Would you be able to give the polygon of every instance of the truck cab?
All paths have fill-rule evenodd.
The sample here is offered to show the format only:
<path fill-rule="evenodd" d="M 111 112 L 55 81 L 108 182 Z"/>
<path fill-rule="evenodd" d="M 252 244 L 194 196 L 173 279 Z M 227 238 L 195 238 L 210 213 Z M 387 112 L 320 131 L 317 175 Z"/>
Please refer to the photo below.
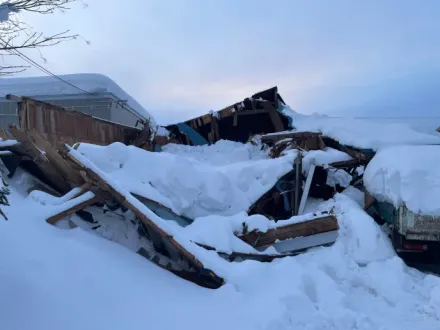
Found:
<path fill-rule="evenodd" d="M 378 224 L 386 226 L 389 230 L 389 235 L 396 253 L 408 264 L 415 265 L 421 265 L 426 264 L 433 265 L 438 264 L 440 267 L 440 217 L 436 217 L 422 214 L 417 214 L 408 209 L 404 204 L 397 208 L 390 203 L 378 200 L 366 192 L 365 197 L 365 210 Z"/>

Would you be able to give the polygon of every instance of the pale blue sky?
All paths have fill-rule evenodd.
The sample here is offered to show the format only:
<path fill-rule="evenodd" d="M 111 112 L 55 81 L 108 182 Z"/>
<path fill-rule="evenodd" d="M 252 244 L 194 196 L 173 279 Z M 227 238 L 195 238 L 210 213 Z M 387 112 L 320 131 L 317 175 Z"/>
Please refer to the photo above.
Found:
<path fill-rule="evenodd" d="M 198 115 L 213 109 L 219 109 L 263 89 L 278 85 L 283 98 L 295 109 L 304 113 L 319 112 L 352 115 L 389 115 L 440 116 L 440 97 L 436 93 L 440 82 L 440 1 L 377 0 L 373 1 L 315 0 L 275 0 L 271 1 L 247 0 L 85 0 L 89 6 L 85 10 L 78 4 L 69 12 L 50 17 L 30 15 L 25 18 L 33 26 L 48 33 L 69 29 L 91 41 L 90 46 L 79 40 L 43 50 L 48 69 L 58 74 L 88 72 L 102 73 L 110 77 L 148 109 L 162 123 L 172 122 Z M 41 75 L 37 70 L 28 70 L 25 75 Z M 30 52 L 34 59 L 38 54 Z"/>

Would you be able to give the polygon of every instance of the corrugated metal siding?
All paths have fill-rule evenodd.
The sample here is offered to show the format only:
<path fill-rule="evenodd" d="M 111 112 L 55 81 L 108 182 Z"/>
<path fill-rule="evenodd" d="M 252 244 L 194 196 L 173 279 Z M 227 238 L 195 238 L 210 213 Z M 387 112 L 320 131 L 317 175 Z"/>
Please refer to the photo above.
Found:
<path fill-rule="evenodd" d="M 0 102 L 0 129 L 2 130 L 6 129 L 11 125 L 18 125 L 17 104 L 16 102 L 10 101 L 6 101 L 4 102 Z"/>

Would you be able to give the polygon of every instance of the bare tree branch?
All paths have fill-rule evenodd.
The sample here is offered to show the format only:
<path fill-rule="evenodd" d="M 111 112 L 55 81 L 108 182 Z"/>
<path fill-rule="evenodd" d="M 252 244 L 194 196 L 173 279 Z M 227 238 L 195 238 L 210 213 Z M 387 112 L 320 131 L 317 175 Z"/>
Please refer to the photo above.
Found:
<path fill-rule="evenodd" d="M 57 11 L 65 11 L 70 9 L 69 5 L 75 2 L 79 2 L 86 8 L 86 4 L 81 0 L 0 0 L 0 55 L 15 55 L 22 50 L 27 49 L 38 49 L 56 45 L 62 42 L 76 39 L 81 36 L 75 34 L 71 34 L 69 30 L 54 34 L 47 35 L 42 32 L 34 31 L 32 27 L 21 20 L 19 14 L 22 12 L 27 12 L 45 15 L 49 14 L 53 14 Z M 4 70 L 8 74 L 14 73 L 14 69 L 19 68 L 20 72 L 26 67 L 6 66 L 0 66 L 0 76 Z M 6 11 L 6 20 L 1 13 L 2 9 Z M 44 58 L 40 52 L 41 59 Z"/>

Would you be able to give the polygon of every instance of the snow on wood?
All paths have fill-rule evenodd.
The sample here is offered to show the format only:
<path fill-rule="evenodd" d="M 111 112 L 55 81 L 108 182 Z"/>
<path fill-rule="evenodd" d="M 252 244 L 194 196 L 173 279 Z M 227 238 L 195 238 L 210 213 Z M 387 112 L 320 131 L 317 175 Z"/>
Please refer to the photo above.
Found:
<path fill-rule="evenodd" d="M 279 159 L 257 159 L 261 156 L 256 155 L 256 161 L 250 161 L 249 148 L 245 147 L 232 151 L 233 145 L 226 144 L 224 152 L 215 155 L 222 149 L 214 147 L 212 151 L 207 148 L 200 149 L 200 157 L 194 158 L 180 156 L 182 149 L 176 148 L 180 152 L 176 155 L 165 152 L 155 153 L 117 143 L 104 147 L 81 143 L 77 150 L 82 153 L 104 172 L 109 175 L 126 190 L 157 202 L 170 209 L 175 213 L 193 219 L 200 217 L 212 215 L 233 215 L 250 208 L 261 196 L 275 185 L 280 177 L 291 171 L 296 155 L 293 153 Z M 218 160 L 217 165 L 204 163 L 202 157 L 210 158 L 211 161 Z M 226 161 L 227 156 L 231 156 L 232 160 Z M 149 164 L 144 167 L 138 164 Z M 197 151 L 193 156 L 199 156 Z M 237 161 L 233 161 L 235 156 Z"/>
<path fill-rule="evenodd" d="M 207 273 L 211 280 L 220 286 L 225 282 L 222 278 L 218 276 L 211 270 L 207 269 L 201 261 L 195 256 L 197 249 L 195 244 L 189 241 L 183 242 L 183 246 L 176 234 L 166 222 L 157 216 L 137 199 L 132 194 L 116 183 L 107 175 L 101 171 L 77 151 L 71 148 L 66 155 L 69 160 L 82 167 L 83 175 L 93 182 L 96 186 L 109 193 L 120 203 L 132 211 L 144 224 L 148 228 L 159 234 L 162 238 L 173 246 L 201 273 Z M 194 246 L 191 252 L 185 248 L 190 245 Z"/>
<path fill-rule="evenodd" d="M 272 144 L 277 143 L 281 141 L 291 141 L 303 149 L 308 150 L 315 150 L 324 148 L 324 144 L 321 138 L 321 133 L 314 132 L 300 131 L 293 131 L 289 132 L 283 132 L 272 134 L 267 134 L 262 136 L 262 142 L 268 144 Z"/>
<path fill-rule="evenodd" d="M 274 244 L 275 242 L 305 236 L 309 236 L 326 232 L 335 231 L 339 229 L 337 218 L 332 215 L 322 217 L 302 222 L 283 225 L 281 220 L 279 226 L 264 232 L 256 230 L 249 232 L 238 237 L 254 247 L 261 247 Z"/>
<path fill-rule="evenodd" d="M 88 206 L 92 205 L 102 200 L 102 196 L 96 195 L 91 192 L 86 192 L 78 196 L 75 196 L 67 202 L 61 205 L 57 208 L 60 212 L 46 219 L 46 222 L 50 224 L 54 224 L 58 221 L 74 213 L 83 209 Z M 63 211 L 59 210 L 63 207 Z"/>

